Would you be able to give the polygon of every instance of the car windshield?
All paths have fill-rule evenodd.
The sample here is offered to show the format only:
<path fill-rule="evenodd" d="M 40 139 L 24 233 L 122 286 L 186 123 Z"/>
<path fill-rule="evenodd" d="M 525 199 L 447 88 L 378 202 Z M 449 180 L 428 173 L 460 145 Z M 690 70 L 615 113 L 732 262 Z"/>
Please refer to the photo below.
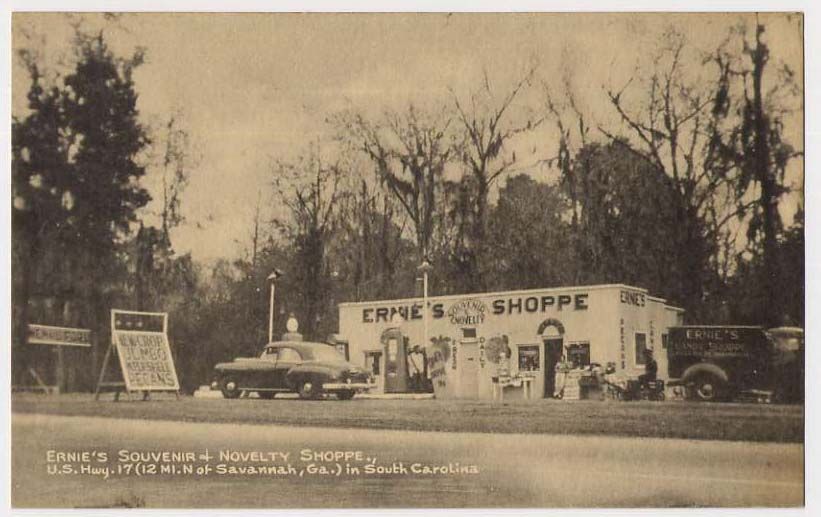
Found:
<path fill-rule="evenodd" d="M 327 361 L 337 361 L 344 360 L 344 357 L 333 347 L 329 346 L 325 347 L 321 347 L 317 346 L 310 349 L 311 356 L 314 360 Z"/>

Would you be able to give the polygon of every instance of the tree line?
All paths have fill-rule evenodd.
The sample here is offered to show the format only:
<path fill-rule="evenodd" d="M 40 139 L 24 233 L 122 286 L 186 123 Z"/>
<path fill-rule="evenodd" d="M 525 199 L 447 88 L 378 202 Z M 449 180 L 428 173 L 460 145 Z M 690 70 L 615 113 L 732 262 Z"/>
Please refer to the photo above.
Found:
<path fill-rule="evenodd" d="M 246 233 L 252 237 L 242 256 L 207 267 L 173 250 L 170 233 L 181 224 L 185 185 L 196 170 L 187 132 L 174 115 L 160 128 L 146 128 L 137 111 L 133 70 L 144 62 L 142 50 L 129 57 L 114 56 L 102 34 L 76 36 L 74 70 L 57 80 L 45 81 L 35 53 L 21 52 L 31 79 L 27 114 L 15 117 L 12 124 L 13 214 L 12 252 L 15 362 L 51 360 L 44 352 L 22 346 L 27 321 L 95 329 L 91 366 L 99 365 L 101 347 L 108 344 L 107 311 L 112 307 L 169 311 L 171 339 L 185 390 L 207 382 L 214 362 L 256 353 L 267 337 L 269 275 L 275 267 L 285 273 L 277 282 L 276 333 L 283 332 L 287 315 L 293 312 L 307 338 L 324 340 L 337 330 L 339 302 L 406 297 L 419 293 L 419 264 L 429 260 L 433 295 L 604 283 L 637 284 L 685 309 L 690 322 L 708 324 L 804 325 L 803 199 L 794 220 L 784 222 L 778 209 L 791 194 L 785 176 L 789 163 L 802 154 L 784 139 L 784 124 L 801 92 L 791 69 L 770 61 L 764 25 L 757 23 L 751 33 L 735 29 L 717 48 L 704 53 L 673 29 L 662 35 L 650 69 L 638 71 L 626 85 L 602 88 L 602 106 L 620 123 L 607 125 L 582 107 L 569 78 L 560 89 L 547 87 L 536 67 L 526 71 L 506 89 L 497 87 L 487 71 L 470 94 L 444 93 L 436 110 L 413 104 L 374 115 L 357 108 L 327 114 L 330 137 L 311 141 L 291 157 L 274 159 Z M 162 177 L 158 226 L 149 224 L 142 212 L 151 198 L 141 183 L 151 152 Z M 544 135 L 547 127 L 556 139 L 536 142 L 525 159 L 520 143 Z M 96 368 L 87 368 L 75 385 L 89 389 Z M 273 221 L 264 217 L 266 204 L 283 208 Z"/>

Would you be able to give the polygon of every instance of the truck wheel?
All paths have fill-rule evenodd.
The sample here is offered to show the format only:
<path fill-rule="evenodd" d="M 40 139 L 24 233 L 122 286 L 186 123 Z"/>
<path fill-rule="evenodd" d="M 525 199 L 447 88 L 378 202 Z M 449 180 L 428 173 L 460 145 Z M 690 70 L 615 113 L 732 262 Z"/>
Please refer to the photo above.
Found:
<path fill-rule="evenodd" d="M 702 374 L 697 377 L 693 384 L 691 392 L 691 398 L 699 401 L 708 402 L 723 400 L 725 392 L 724 384 L 722 380 L 713 375 L 707 374 Z"/>
<path fill-rule="evenodd" d="M 300 398 L 304 400 L 310 400 L 318 398 L 320 393 L 320 389 L 309 379 L 301 382 L 298 387 L 298 393 Z"/>
<path fill-rule="evenodd" d="M 354 397 L 355 393 L 355 391 L 351 390 L 344 390 L 342 391 L 336 392 L 336 393 L 338 400 L 350 400 Z"/>
<path fill-rule="evenodd" d="M 241 395 L 242 391 L 239 387 L 238 383 L 235 378 L 229 377 L 225 377 L 222 381 L 220 385 L 221 391 L 225 399 L 236 399 Z"/>

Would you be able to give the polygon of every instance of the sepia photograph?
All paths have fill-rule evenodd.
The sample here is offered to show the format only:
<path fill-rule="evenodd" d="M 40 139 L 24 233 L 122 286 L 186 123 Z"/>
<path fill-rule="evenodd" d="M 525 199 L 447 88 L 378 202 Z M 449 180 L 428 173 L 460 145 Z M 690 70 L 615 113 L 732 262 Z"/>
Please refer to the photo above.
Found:
<path fill-rule="evenodd" d="M 801 12 L 104 12 L 19 10 L 10 13 L 10 127 L 8 316 L 10 508 L 14 509 L 201 510 L 402 509 L 604 509 L 803 508 L 805 504 L 805 15 Z"/>

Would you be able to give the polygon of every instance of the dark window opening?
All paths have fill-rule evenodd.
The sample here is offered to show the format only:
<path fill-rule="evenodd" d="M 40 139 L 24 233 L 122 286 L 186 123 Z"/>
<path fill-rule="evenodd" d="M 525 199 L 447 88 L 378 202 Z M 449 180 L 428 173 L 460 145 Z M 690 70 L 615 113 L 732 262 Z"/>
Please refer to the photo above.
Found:
<path fill-rule="evenodd" d="M 365 365 L 366 369 L 370 371 L 374 376 L 379 376 L 381 372 L 380 367 L 382 352 L 365 352 Z"/>
<path fill-rule="evenodd" d="M 635 333 L 635 363 L 637 366 L 641 366 L 645 365 L 645 352 L 647 349 L 646 333 Z"/>
<path fill-rule="evenodd" d="M 572 343 L 567 346 L 567 359 L 575 368 L 589 366 L 591 362 L 590 351 L 590 346 L 589 342 L 581 342 L 579 343 Z"/>
<path fill-rule="evenodd" d="M 540 349 L 538 345 L 526 346 L 522 346 L 518 346 L 519 362 L 519 371 L 540 371 Z"/>

